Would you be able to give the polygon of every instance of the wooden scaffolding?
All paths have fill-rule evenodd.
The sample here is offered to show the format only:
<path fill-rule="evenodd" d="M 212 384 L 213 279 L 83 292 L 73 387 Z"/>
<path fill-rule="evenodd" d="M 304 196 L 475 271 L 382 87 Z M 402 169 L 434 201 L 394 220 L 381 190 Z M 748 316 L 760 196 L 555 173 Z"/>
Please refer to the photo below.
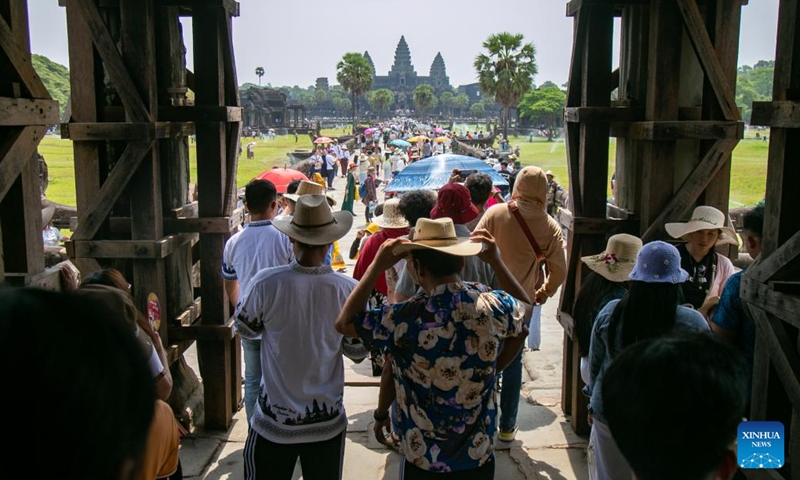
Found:
<path fill-rule="evenodd" d="M 61 0 L 67 15 L 71 93 L 69 121 L 61 126 L 62 137 L 73 140 L 78 218 L 71 241 L 67 243 L 68 253 L 84 275 L 104 266 L 113 266 L 125 272 L 141 312 L 156 298 L 163 320 L 159 331 L 172 364 L 196 340 L 204 392 L 206 428 L 227 429 L 241 398 L 241 356 L 220 274 L 223 244 L 237 224 L 235 183 L 241 116 L 232 39 L 232 17 L 238 15 L 238 4 L 232 0 Z M 194 72 L 186 69 L 181 16 L 191 17 L 194 52 Z M 189 135 L 196 135 L 197 201 L 190 199 Z M 193 268 L 200 259 L 200 288 L 193 280 Z M 187 91 L 194 91 L 194 103 L 189 102 Z"/>
<path fill-rule="evenodd" d="M 664 223 L 684 219 L 697 204 L 712 205 L 728 213 L 731 152 L 743 136 L 744 126 L 734 100 L 741 10 L 747 0 L 573 0 L 567 4 L 567 15 L 574 17 L 574 43 L 565 116 L 572 219 L 568 251 L 569 270 L 561 300 L 559 319 L 565 331 L 562 406 L 577 433 L 588 434 L 587 399 L 581 392 L 583 385 L 579 372 L 580 352 L 573 331 L 572 307 L 585 272 L 579 258 L 603 251 L 608 235 L 624 232 L 640 236 L 644 242 L 665 238 Z M 609 137 L 617 138 L 616 179 L 615 204 L 607 205 L 609 178 Z M 620 17 L 621 48 L 619 69 L 612 70 L 614 17 Z M 617 90 L 617 100 L 612 101 L 612 91 Z"/>

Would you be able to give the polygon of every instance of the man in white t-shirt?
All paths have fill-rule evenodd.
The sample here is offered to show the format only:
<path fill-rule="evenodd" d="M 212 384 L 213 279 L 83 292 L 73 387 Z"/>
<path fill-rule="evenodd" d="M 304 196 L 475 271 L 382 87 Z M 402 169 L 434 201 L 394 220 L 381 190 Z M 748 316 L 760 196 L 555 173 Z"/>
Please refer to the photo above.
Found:
<path fill-rule="evenodd" d="M 323 263 L 332 243 L 345 235 L 352 226 L 353 216 L 348 211 L 332 212 L 325 196 L 311 194 L 298 197 L 294 217 L 275 221 L 274 227 L 291 237 L 295 258 L 289 265 L 262 270 L 253 279 L 236 311 L 235 320 L 241 334 L 249 338 L 262 337 L 261 360 L 263 372 L 263 387 L 250 423 L 250 429 L 244 450 L 246 479 L 291 480 L 298 457 L 306 479 L 341 479 L 347 422 L 343 401 L 344 385 L 343 353 L 357 361 L 363 360 L 368 353 L 359 342 L 346 341 L 334 328 L 334 320 L 357 283 L 350 277 L 337 273 Z M 351 355 L 354 347 L 358 348 L 358 355 Z"/>
<path fill-rule="evenodd" d="M 293 257 L 292 248 L 288 237 L 276 229 L 272 224 L 278 208 L 276 187 L 272 182 L 265 180 L 253 180 L 245 188 L 244 204 L 250 215 L 250 223 L 241 231 L 235 234 L 226 242 L 223 254 L 222 273 L 226 291 L 231 303 L 239 303 L 253 278 L 261 269 L 289 264 Z M 242 336 L 242 344 L 245 367 L 245 403 L 247 419 L 251 419 L 258 396 L 262 375 L 260 359 L 260 349 L 261 343 L 258 337 L 252 339 Z"/>

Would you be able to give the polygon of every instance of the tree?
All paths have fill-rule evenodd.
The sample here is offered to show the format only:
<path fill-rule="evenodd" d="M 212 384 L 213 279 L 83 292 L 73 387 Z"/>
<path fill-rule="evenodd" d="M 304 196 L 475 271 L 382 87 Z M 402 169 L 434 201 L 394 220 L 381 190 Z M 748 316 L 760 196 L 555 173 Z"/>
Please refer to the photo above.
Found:
<path fill-rule="evenodd" d="M 528 119 L 538 126 L 544 126 L 549 133 L 547 135 L 548 141 L 552 141 L 553 137 L 553 131 L 558 125 L 558 120 L 562 117 L 564 109 L 566 105 L 566 94 L 552 83 L 551 86 L 543 86 L 524 95 L 518 107 L 521 117 Z"/>
<path fill-rule="evenodd" d="M 746 123 L 750 123 L 752 105 L 754 101 L 769 101 L 772 97 L 774 70 L 774 61 L 769 61 L 761 60 L 751 67 L 746 65 L 739 67 L 737 76 L 736 95 L 736 103 L 742 110 L 743 118 Z"/>
<path fill-rule="evenodd" d="M 316 97 L 310 93 L 306 92 L 302 92 L 298 97 L 298 101 L 309 108 L 314 108 L 317 104 Z"/>
<path fill-rule="evenodd" d="M 433 88 L 427 84 L 420 84 L 413 90 L 412 97 L 413 102 L 417 110 L 423 115 L 434 108 L 436 103 L 438 103 Z"/>
<path fill-rule="evenodd" d="M 470 115 L 476 118 L 480 118 L 484 117 L 485 113 L 485 105 L 481 102 L 475 102 L 470 108 Z"/>
<path fill-rule="evenodd" d="M 345 91 L 349 92 L 352 97 L 352 123 L 354 133 L 356 128 L 357 110 L 358 103 L 357 98 L 366 92 L 371 88 L 374 76 L 372 68 L 366 58 L 360 53 L 349 52 L 344 54 L 343 59 L 337 63 L 337 80 Z"/>
<path fill-rule="evenodd" d="M 395 102 L 395 97 L 393 92 L 387 89 L 378 89 L 368 94 L 368 104 L 379 113 L 388 112 L 390 108 Z"/>
<path fill-rule="evenodd" d="M 261 84 L 261 78 L 265 75 L 265 71 L 263 67 L 257 67 L 255 70 L 255 74 L 258 76 L 259 80 L 259 87 Z"/>
<path fill-rule="evenodd" d="M 453 100 L 453 107 L 459 110 L 460 114 L 464 115 L 463 114 L 464 109 L 466 109 L 469 104 L 469 99 L 468 94 L 462 93 L 455 96 Z"/>
<path fill-rule="evenodd" d="M 444 91 L 439 98 L 439 105 L 443 112 L 448 112 L 452 117 L 452 110 L 454 102 L 455 97 L 452 92 L 448 91 Z"/>
<path fill-rule="evenodd" d="M 509 108 L 516 105 L 525 93 L 532 89 L 534 77 L 538 71 L 535 59 L 535 46 L 531 43 L 523 43 L 523 35 L 503 32 L 489 36 L 482 44 L 487 52 L 479 54 L 476 58 L 474 63 L 478 76 L 479 83 L 483 92 L 493 97 L 504 109 L 504 134 L 507 138 L 508 119 Z"/>

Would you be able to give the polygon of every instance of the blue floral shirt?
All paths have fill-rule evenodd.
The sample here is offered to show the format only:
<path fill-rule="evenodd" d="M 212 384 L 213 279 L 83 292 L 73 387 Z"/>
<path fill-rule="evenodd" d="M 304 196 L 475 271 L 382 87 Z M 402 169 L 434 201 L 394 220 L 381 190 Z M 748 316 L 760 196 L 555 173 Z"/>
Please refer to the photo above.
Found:
<path fill-rule="evenodd" d="M 423 469 L 436 472 L 453 472 L 478 468 L 493 458 L 496 429 L 496 407 L 494 387 L 496 374 L 496 361 L 503 339 L 520 335 L 525 306 L 505 292 L 474 283 L 458 282 L 438 286 L 429 294 L 421 290 L 409 301 L 362 313 L 354 320 L 355 328 L 363 341 L 374 348 L 385 348 L 391 353 L 395 380 L 397 413 L 401 438 L 401 451 L 408 461 Z"/>

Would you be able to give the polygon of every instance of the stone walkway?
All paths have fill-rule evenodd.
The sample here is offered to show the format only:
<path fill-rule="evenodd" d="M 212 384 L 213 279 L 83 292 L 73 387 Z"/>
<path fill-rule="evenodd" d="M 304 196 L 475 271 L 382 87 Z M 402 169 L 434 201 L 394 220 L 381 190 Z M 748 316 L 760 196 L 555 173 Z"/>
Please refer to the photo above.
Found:
<path fill-rule="evenodd" d="M 524 358 L 525 369 L 518 418 L 519 430 L 516 441 L 509 444 L 498 443 L 502 449 L 497 452 L 496 479 L 501 480 L 536 479 L 581 480 L 588 479 L 585 454 L 587 439 L 574 434 L 560 407 L 561 387 L 561 366 L 563 331 L 556 319 L 557 297 L 544 305 L 542 316 L 542 351 L 526 352 Z M 368 364 L 354 365 L 346 361 L 346 381 L 347 385 L 366 384 L 370 386 L 346 386 L 344 396 L 345 407 L 349 422 L 345 451 L 344 478 L 362 480 L 397 480 L 401 458 L 397 453 L 378 444 L 368 436 L 372 411 L 377 405 L 378 391 L 377 378 L 370 377 Z M 248 431 L 243 408 L 234 417 L 233 424 L 227 432 L 198 431 L 181 441 L 181 458 L 185 478 L 207 480 L 244 479 L 242 452 Z M 357 202 L 355 211 L 357 215 L 350 233 L 340 241 L 340 248 L 345 257 L 358 229 L 364 226 L 364 206 Z M 345 183 L 344 178 L 337 178 L 332 193 L 339 203 L 335 209 L 340 209 Z M 195 351 L 193 346 L 186 354 L 187 362 L 198 373 Z M 352 274 L 354 262 L 346 258 L 348 268 L 346 273 Z M 293 480 L 303 478 L 298 464 Z"/>

